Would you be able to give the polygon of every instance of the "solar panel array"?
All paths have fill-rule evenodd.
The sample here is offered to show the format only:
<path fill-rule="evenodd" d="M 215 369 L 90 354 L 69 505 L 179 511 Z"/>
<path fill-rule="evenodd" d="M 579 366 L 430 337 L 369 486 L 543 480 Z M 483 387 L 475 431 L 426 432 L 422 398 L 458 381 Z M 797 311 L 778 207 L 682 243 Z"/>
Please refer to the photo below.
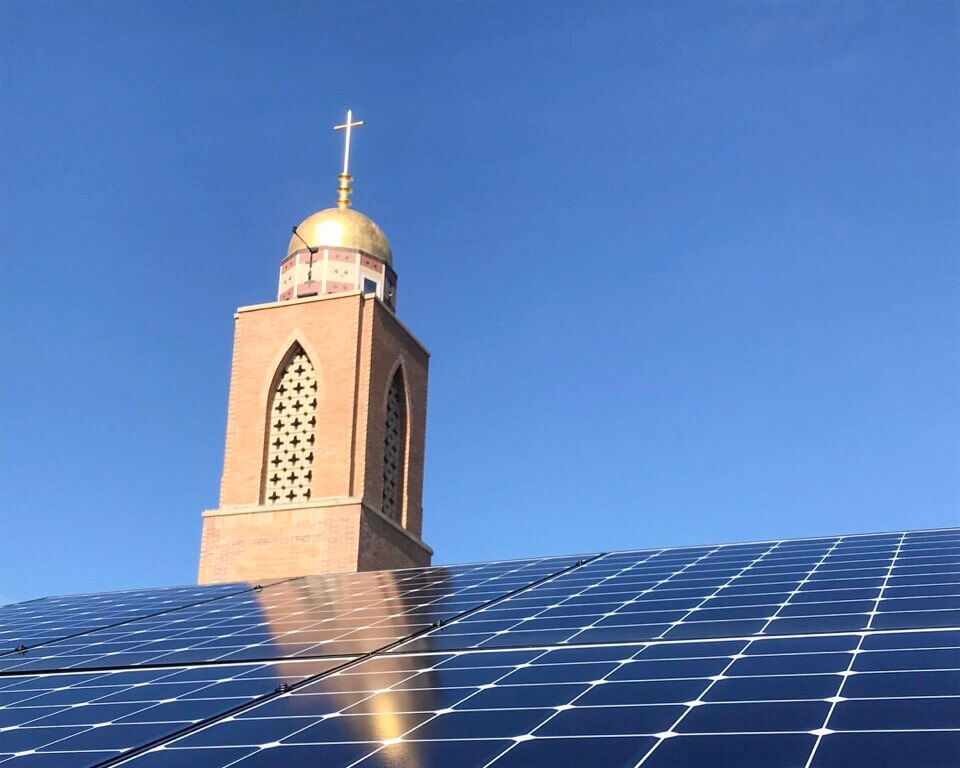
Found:
<path fill-rule="evenodd" d="M 232 585 L 215 598 L 124 620 L 114 613 L 108 626 L 71 632 L 33 648 L 0 656 L 0 764 L 18 767 L 247 768 L 262 766 L 511 768 L 517 766 L 628 768 L 694 767 L 907 768 L 960 765 L 960 529 L 642 551 L 390 572 L 309 577 L 261 587 Z M 26 607 L 36 603 L 0 608 L 0 634 L 6 630 L 6 612 L 23 628 Z M 62 599 L 57 615 L 77 615 Z"/>
<path fill-rule="evenodd" d="M 298 578 L 263 586 L 246 585 L 245 591 L 129 621 L 48 642 L 25 653 L 0 655 L 0 672 L 112 667 L 281 658 L 300 656 L 362 655 L 414 634 L 572 565 L 577 557 L 558 558 L 354 574 L 333 574 Z"/>
<path fill-rule="evenodd" d="M 0 649 L 30 646 L 151 615 L 177 609 L 248 590 L 251 585 L 241 584 L 222 584 L 206 586 L 195 586 L 134 590 L 78 596 L 44 598 L 17 604 L 0 606 Z"/>

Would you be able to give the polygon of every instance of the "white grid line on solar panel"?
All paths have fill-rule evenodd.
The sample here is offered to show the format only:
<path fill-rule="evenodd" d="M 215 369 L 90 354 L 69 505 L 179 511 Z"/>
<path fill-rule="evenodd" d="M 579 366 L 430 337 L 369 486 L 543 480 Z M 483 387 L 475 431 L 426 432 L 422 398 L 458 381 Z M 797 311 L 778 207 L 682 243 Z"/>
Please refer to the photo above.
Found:
<path fill-rule="evenodd" d="M 834 710 L 843 694 L 846 677 L 840 682 L 840 686 L 824 717 L 822 725 L 815 734 L 816 741 L 805 764 L 805 768 L 810 768 L 823 738 L 829 732 L 827 728 Z M 866 627 L 869 629 L 880 605 L 884 589 L 889 579 L 892 574 L 906 535 L 905 532 L 899 539 L 896 550 L 885 575 L 868 622 Z M 866 635 L 861 634 L 844 673 L 849 675 L 856 660 L 856 655 L 860 650 Z"/>
<path fill-rule="evenodd" d="M 690 641 L 494 651 L 461 652 L 373 658 L 165 745 L 172 761 L 179 749 L 247 749 L 243 756 L 218 763 L 212 754 L 210 765 L 246 765 L 245 757 L 279 747 L 313 746 L 312 759 L 319 758 L 318 745 L 353 744 L 359 751 L 355 765 L 374 752 L 391 749 L 402 743 L 418 744 L 447 740 L 485 741 L 509 738 L 508 749 L 496 750 L 487 765 L 505 765 L 501 758 L 526 742 L 538 739 L 643 736 L 651 739 L 642 762 L 657 753 L 651 748 L 677 736 L 797 733 L 808 735 L 812 749 L 823 714 L 842 702 L 846 719 L 859 702 L 889 702 L 888 719 L 911 702 L 960 703 L 960 675 L 952 696 L 935 691 L 925 696 L 841 697 L 837 691 L 853 677 L 936 672 L 944 658 L 931 660 L 928 656 L 946 649 L 952 652 L 950 672 L 960 667 L 960 632 L 939 632 L 917 639 L 918 633 L 861 633 L 803 638 L 745 638 L 716 642 Z M 724 712 L 752 725 L 744 730 L 713 730 L 684 726 L 695 709 L 699 722 Z M 752 699 L 709 692 L 746 683 L 755 686 Z M 830 731 L 919 733 L 918 727 L 839 728 Z M 634 698 L 602 693 L 590 700 L 590 694 L 605 685 L 604 691 L 633 689 Z M 464 720 L 474 717 L 474 738 L 463 739 Z M 943 733 L 960 728 L 960 709 L 955 709 L 954 726 L 928 729 Z M 859 647 L 871 638 L 899 650 Z M 269 754 L 271 759 L 291 766 L 283 749 Z M 760 706 L 774 726 L 757 721 Z M 792 664 L 804 672 L 776 673 Z M 150 766 L 154 763 L 135 759 L 127 765 Z M 783 726 L 784 716 L 795 721 L 792 729 Z M 797 712 L 798 704 L 816 703 Z"/>
<path fill-rule="evenodd" d="M 51 640 L 61 636 L 130 620 L 160 611 L 166 612 L 201 601 L 246 592 L 255 586 L 251 583 L 227 583 L 214 585 L 169 587 L 84 594 L 44 598 L 0 606 L 0 654 L 5 633 L 15 638 L 14 625 L 24 628 L 44 627 Z M 574 560 L 577 556 L 563 556 L 554 558 L 532 558 L 459 564 L 442 567 L 451 572 L 479 571 L 483 569 L 548 560 Z M 389 572 L 409 579 L 434 569 L 428 568 L 394 570 Z M 59 636 L 49 626 L 62 626 L 57 620 L 56 611 L 65 611 L 64 632 Z M 15 645 L 23 644 L 30 645 L 47 640 L 32 639 L 29 643 L 19 638 Z M 291 580 L 280 579 L 263 583 L 268 586 Z M 170 595 L 183 595 L 185 599 L 173 600 Z"/>
<path fill-rule="evenodd" d="M 741 573 L 736 585 L 716 592 L 717 581 L 731 571 L 713 568 L 698 584 L 684 574 L 682 587 L 666 579 L 666 571 L 647 572 L 653 553 L 632 564 L 627 553 L 615 557 L 628 566 L 609 574 L 615 556 L 607 555 L 546 585 L 541 585 L 401 646 L 397 651 L 474 647 L 495 644 L 523 645 L 566 641 L 591 626 L 594 636 L 605 634 L 612 640 L 646 640 L 668 630 L 675 636 L 688 632 L 704 637 L 765 631 L 771 634 L 791 634 L 808 630 L 861 630 L 871 618 L 881 586 L 886 582 L 885 597 L 876 613 L 883 628 L 954 625 L 960 618 L 958 596 L 960 592 L 960 566 L 935 565 L 947 573 L 891 575 L 905 571 L 899 564 L 888 573 L 900 537 L 884 546 L 888 557 L 869 559 L 876 565 L 865 580 L 860 570 L 831 570 L 827 582 L 817 576 L 829 561 L 821 544 L 811 555 L 818 557 L 786 582 L 766 583 L 762 572 L 765 560 L 777 561 L 775 552 L 752 566 L 759 588 L 751 583 L 752 577 Z M 707 589 L 715 590 L 711 600 L 677 626 L 680 612 L 695 606 L 709 595 Z M 648 581 L 625 585 L 626 576 L 646 577 Z M 842 545 L 842 537 L 829 544 L 833 550 Z M 844 559 L 847 566 L 861 561 Z M 555 599 L 566 588 L 567 596 Z M 781 584 L 776 592 L 765 591 Z M 898 563 L 904 559 L 902 546 Z M 606 591 L 612 586 L 619 594 Z M 820 590 L 827 583 L 832 589 Z"/>
<path fill-rule="evenodd" d="M 605 555 L 593 561 L 586 567 L 553 580 L 546 585 L 542 585 L 535 590 L 545 590 L 544 594 L 566 593 L 559 603 L 549 606 L 546 610 L 560 606 L 585 594 L 586 590 L 578 588 L 573 592 L 570 587 L 580 582 L 587 581 L 587 589 L 599 589 L 607 580 L 618 577 L 629 571 L 634 571 L 642 574 L 648 583 L 645 592 L 672 579 L 680 579 L 684 572 L 717 552 L 718 548 L 699 550 L 690 553 L 698 556 L 688 560 L 678 569 L 672 564 L 663 570 L 652 572 L 641 567 L 662 554 L 672 554 L 668 551 L 657 551 L 644 553 L 645 557 L 629 564 L 623 568 L 609 568 L 607 561 L 610 556 Z M 510 599 L 528 601 L 532 592 L 528 591 Z M 485 609 L 472 616 L 474 621 L 482 621 L 481 615 L 491 609 Z M 511 627 L 501 627 L 497 634 L 505 634 Z M 606 571 L 611 571 L 605 576 L 601 575 Z M 656 580 L 656 576 L 663 577 Z M 596 580 L 599 574 L 601 579 Z"/>
<path fill-rule="evenodd" d="M 375 600 L 366 601 L 361 598 L 347 596 L 344 600 L 350 603 L 350 607 L 347 610 L 347 612 L 357 611 L 357 603 L 359 602 L 361 608 L 365 608 L 372 604 L 383 602 L 382 599 L 382 594 L 373 587 L 366 592 L 373 593 Z M 235 619 L 238 615 L 243 616 L 243 608 L 246 606 L 237 606 L 233 608 L 234 612 L 217 622 L 218 626 L 222 626 L 224 623 Z M 277 606 L 269 604 L 275 601 L 270 600 L 271 594 L 274 590 L 268 592 L 264 601 L 264 606 L 273 611 L 276 611 Z M 244 603 L 253 604 L 254 608 L 259 609 L 262 605 L 259 596 L 247 599 Z M 190 620 L 188 618 L 184 618 L 184 614 L 180 614 L 171 624 L 181 624 Z M 143 635 L 148 632 L 139 628 L 145 626 L 141 623 L 135 633 L 138 637 L 135 639 L 139 640 L 143 639 Z M 258 636 L 252 639 L 260 641 L 264 638 L 262 631 Z M 288 603 L 292 602 L 296 608 L 299 597 L 291 601 L 287 600 Z M 215 613 L 223 613 L 224 608 L 222 605 Z M 256 626 L 261 627 L 266 623 L 262 621 L 258 621 Z M 320 580 L 320 592 L 323 593 L 323 580 Z M 322 615 L 315 617 L 317 621 L 323 621 Z M 211 612 L 204 610 L 204 616 L 209 616 Z M 332 614 L 331 618 L 337 618 L 336 614 Z M 164 627 L 172 625 L 164 622 Z M 407 581 L 414 577 L 407 576 Z M 168 633 L 164 631 L 165 639 Z M 252 638 L 245 638 L 248 640 Z"/>
<path fill-rule="evenodd" d="M 149 631 L 138 627 L 156 626 L 156 622 L 143 619 L 117 627 L 98 630 L 76 637 L 53 642 L 30 650 L 23 654 L 17 654 L 0 657 L 0 676 L 13 672 L 53 670 L 78 665 L 88 657 L 92 659 L 108 653 L 118 662 L 114 666 L 130 666 L 130 664 L 119 663 L 119 653 L 105 650 L 114 637 L 136 637 Z M 162 620 L 165 626 L 184 626 L 183 632 L 189 632 L 189 618 L 199 616 L 211 617 L 210 621 L 225 620 L 244 609 L 255 611 L 259 604 L 258 598 L 259 592 L 249 592 L 239 595 L 234 595 L 221 601 L 215 607 L 205 606 L 203 611 L 191 608 L 182 609 Z M 83 649 L 89 649 L 89 654 L 82 654 Z"/>
<path fill-rule="evenodd" d="M 780 616 L 781 612 L 798 593 L 802 591 L 804 587 L 810 580 L 813 575 L 823 566 L 826 561 L 834 552 L 842 540 L 838 538 L 824 553 L 820 559 L 814 566 L 796 585 L 785 597 L 776 610 L 758 631 L 757 634 L 763 634 L 772 622 Z"/>
<path fill-rule="evenodd" d="M 796 607 L 798 603 L 843 602 L 849 600 L 874 599 L 879 592 L 879 587 L 863 588 L 859 579 L 845 585 L 840 579 L 837 586 L 822 590 L 801 592 L 794 596 L 795 603 L 788 604 Z M 731 606 L 741 605 L 778 604 L 778 599 L 766 600 L 761 598 L 788 596 L 793 592 L 789 588 L 795 581 L 764 584 L 759 588 L 743 589 L 725 597 L 712 598 L 712 604 Z M 884 598 L 888 600 L 899 600 L 909 597 L 920 597 L 928 586 L 934 594 L 955 595 L 958 581 L 957 574 L 931 583 L 929 579 L 912 580 L 897 587 L 888 587 L 887 594 L 896 594 L 896 598 Z M 690 588 L 685 587 L 674 589 L 666 587 L 644 602 L 655 604 L 674 600 L 691 594 Z M 621 589 L 616 592 L 603 593 L 606 599 L 595 602 L 609 602 L 609 597 L 618 594 L 637 594 L 635 590 Z M 841 593 L 854 592 L 856 597 L 842 598 Z M 523 596 L 518 596 L 512 604 L 524 602 Z"/>
<path fill-rule="evenodd" d="M 701 552 L 705 550 L 760 546 L 781 543 L 795 545 L 799 547 L 807 546 L 814 547 L 823 544 L 829 545 L 839 538 L 843 538 L 847 544 L 868 548 L 882 543 L 881 539 L 896 540 L 904 531 L 853 534 L 777 540 L 762 540 L 750 542 L 739 542 L 681 547 L 667 547 L 638 549 L 612 550 L 604 554 L 614 558 L 621 556 L 633 557 L 639 555 L 662 553 L 674 553 L 681 557 L 688 553 Z M 955 541 L 960 537 L 960 528 L 944 528 L 940 529 L 926 529 L 906 532 L 918 542 L 930 539 L 941 540 L 945 538 Z"/>
<path fill-rule="evenodd" d="M 61 761 L 89 766 L 156 739 L 170 736 L 187 727 L 273 693 L 281 683 L 291 685 L 331 669 L 351 659 L 334 659 L 173 667 L 145 670 L 122 669 L 92 673 L 74 672 L 39 675 L 10 676 L 0 679 L 0 765 L 37 753 L 57 752 Z"/>
<path fill-rule="evenodd" d="M 6 671 L 169 663 L 307 655 L 348 655 L 369 652 L 430 626 L 436 620 L 450 617 L 563 569 L 577 561 L 572 557 L 479 564 L 458 572 L 457 567 L 408 571 L 320 576 L 294 580 L 217 602 L 215 609 L 207 606 L 133 623 L 44 647 L 26 656 L 0 658 L 0 669 Z"/>
<path fill-rule="evenodd" d="M 742 568 L 733 572 L 729 579 L 718 585 L 713 592 L 705 596 L 675 622 L 680 624 L 684 617 L 691 615 L 693 611 L 698 610 L 705 602 L 742 575 L 765 556 L 769 554 L 779 546 L 779 542 L 765 550 L 758 557 L 751 560 Z M 651 587 L 640 592 L 637 597 L 647 594 L 657 587 L 663 587 L 667 584 L 673 583 L 672 580 L 682 581 L 686 571 L 695 569 L 700 562 L 708 558 L 718 550 L 715 550 L 673 573 L 665 579 L 661 580 Z M 575 642 L 577 635 L 594 627 L 597 622 L 592 622 L 580 630 L 568 639 L 568 642 Z M 663 630 L 655 639 L 662 638 L 667 630 Z M 728 570 L 723 570 L 721 578 L 732 572 Z M 710 583 L 707 589 L 714 584 Z"/>
<path fill-rule="evenodd" d="M 862 546 L 861 549 L 862 551 Z"/>
<path fill-rule="evenodd" d="M 43 598 L 31 601 L 0 606 L 0 653 L 22 645 L 32 645 L 108 625 L 132 620 L 155 612 L 172 610 L 191 604 L 245 591 L 252 585 L 234 583 L 204 586 L 186 586 Z"/>
<path fill-rule="evenodd" d="M 688 546 L 635 549 L 612 550 L 606 553 L 612 556 L 623 555 L 633 555 L 659 551 L 680 552 L 698 549 L 707 549 L 719 547 L 741 547 L 761 545 L 769 545 L 779 541 L 799 545 L 813 545 L 825 542 L 830 542 L 841 536 L 849 542 L 858 541 L 868 545 L 871 540 L 900 536 L 904 530 L 856 534 L 830 535 L 800 538 L 759 540 L 746 542 L 729 542 Z M 951 537 L 956 538 L 960 533 L 960 527 L 949 527 L 946 528 L 922 529 L 907 531 L 915 540 L 927 538 Z"/>
<path fill-rule="evenodd" d="M 898 542 L 887 572 L 884 577 L 879 589 L 875 604 L 869 618 L 866 628 L 871 629 L 875 618 L 878 613 L 880 607 L 890 580 L 902 551 L 907 534 L 903 533 Z"/>
<path fill-rule="evenodd" d="M 777 542 L 765 550 L 759 555 L 721 584 L 711 593 L 703 598 L 700 602 L 693 606 L 685 613 L 671 622 L 670 626 L 680 625 L 697 611 L 703 609 L 705 603 L 719 594 L 722 590 L 731 585 L 734 580 L 744 577 L 752 568 L 774 552 L 783 542 Z M 663 639 L 669 629 L 665 629 L 653 639 Z M 568 642 L 576 642 L 579 633 L 570 637 Z M 597 625 L 595 623 L 580 631 L 581 633 Z M 682 578 L 683 569 L 676 574 L 677 578 Z M 695 561 L 691 567 L 697 566 Z M 663 582 L 669 582 L 669 578 Z"/>

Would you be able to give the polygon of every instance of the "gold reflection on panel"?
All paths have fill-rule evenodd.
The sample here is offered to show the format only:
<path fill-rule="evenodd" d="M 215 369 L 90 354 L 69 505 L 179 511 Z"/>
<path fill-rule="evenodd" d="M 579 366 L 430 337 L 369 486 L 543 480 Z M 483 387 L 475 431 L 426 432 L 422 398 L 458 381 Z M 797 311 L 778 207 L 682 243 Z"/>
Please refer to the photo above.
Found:
<path fill-rule="evenodd" d="M 435 617 L 417 611 L 419 606 L 434 599 L 449 587 L 443 568 L 434 570 L 428 583 L 430 593 L 422 594 L 408 585 L 406 592 L 401 582 L 410 578 L 410 573 L 389 571 L 311 576 L 264 590 L 260 594 L 260 607 L 268 633 L 273 637 L 280 656 L 324 656 L 322 639 L 329 637 L 335 653 L 347 655 L 371 652 L 370 641 L 379 648 L 424 629 Z M 379 658 L 347 668 L 330 676 L 327 696 L 338 710 L 348 709 L 362 699 L 371 699 L 363 710 L 369 717 L 346 717 L 342 724 L 355 728 L 355 739 L 365 741 L 388 741 L 399 737 L 412 726 L 402 713 L 440 710 L 439 673 L 432 671 L 420 673 L 416 688 L 390 688 L 417 673 L 394 670 L 388 656 Z M 292 713 L 302 708 L 304 715 L 315 714 L 312 697 L 293 695 L 287 701 Z M 278 675 L 295 673 L 296 663 L 275 663 Z M 361 644 L 350 650 L 351 634 Z M 322 679 L 316 686 L 317 694 L 325 691 Z M 406 749 L 401 742 L 393 749 Z M 362 633 L 373 633 L 373 637 L 362 637 Z M 389 690 L 388 695 L 374 693 Z"/>

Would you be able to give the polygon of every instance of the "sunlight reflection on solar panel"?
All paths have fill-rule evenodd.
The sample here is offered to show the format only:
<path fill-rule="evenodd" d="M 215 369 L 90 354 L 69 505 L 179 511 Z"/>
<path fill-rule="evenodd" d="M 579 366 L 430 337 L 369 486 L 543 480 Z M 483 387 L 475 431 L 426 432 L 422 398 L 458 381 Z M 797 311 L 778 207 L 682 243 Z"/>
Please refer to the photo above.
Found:
<path fill-rule="evenodd" d="M 381 656 L 366 660 L 242 712 L 227 723 L 215 723 L 128 763 L 139 768 L 175 765 L 187 755 L 203 755 L 203 766 L 222 766 L 239 757 L 239 768 L 271 764 L 307 766 L 321 754 L 334 766 L 447 765 L 451 759 L 492 766 L 573 765 L 592 753 L 592 765 L 704 765 L 804 765 L 816 748 L 815 765 L 829 765 L 851 737 L 882 730 L 899 732 L 922 752 L 959 743 L 960 699 L 920 693 L 916 698 L 860 699 L 851 685 L 864 669 L 904 662 L 895 668 L 921 686 L 930 658 L 891 659 L 887 650 L 869 647 L 884 636 L 871 633 L 807 637 L 685 641 Z M 959 633 L 939 632 L 923 641 L 960 667 Z M 916 634 L 902 634 L 899 644 L 913 646 Z"/>
<path fill-rule="evenodd" d="M 0 671 L 91 668 L 330 655 L 355 655 L 370 652 L 551 575 L 577 562 L 576 556 L 393 571 L 333 574 L 294 579 L 217 600 L 212 604 L 194 606 L 59 641 L 23 653 L 0 657 Z"/>

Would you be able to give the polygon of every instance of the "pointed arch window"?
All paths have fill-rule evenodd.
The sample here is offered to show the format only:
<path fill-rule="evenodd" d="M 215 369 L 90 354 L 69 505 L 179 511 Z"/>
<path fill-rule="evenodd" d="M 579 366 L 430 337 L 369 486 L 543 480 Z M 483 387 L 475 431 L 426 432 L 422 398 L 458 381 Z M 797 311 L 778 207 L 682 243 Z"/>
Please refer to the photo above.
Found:
<path fill-rule="evenodd" d="M 265 466 L 263 504 L 283 504 L 309 500 L 315 442 L 317 395 L 317 379 L 313 364 L 299 345 L 295 345 L 288 354 L 270 397 L 269 424 L 266 451 L 267 462 Z"/>
<path fill-rule="evenodd" d="M 382 487 L 383 488 L 381 509 L 384 514 L 398 522 L 402 522 L 402 511 L 406 445 L 407 419 L 406 401 L 402 371 L 398 369 L 391 382 L 387 394 Z"/>

